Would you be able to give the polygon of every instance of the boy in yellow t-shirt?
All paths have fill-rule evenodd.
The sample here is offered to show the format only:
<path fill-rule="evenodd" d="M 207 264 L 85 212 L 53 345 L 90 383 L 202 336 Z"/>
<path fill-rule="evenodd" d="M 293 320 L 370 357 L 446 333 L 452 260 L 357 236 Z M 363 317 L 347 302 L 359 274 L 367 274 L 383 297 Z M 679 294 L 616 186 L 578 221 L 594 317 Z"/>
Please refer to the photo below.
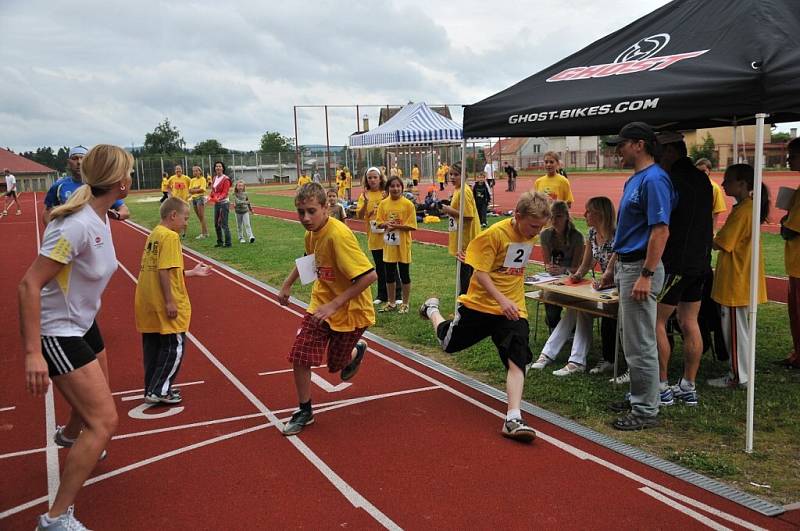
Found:
<path fill-rule="evenodd" d="M 544 154 L 544 165 L 546 174 L 535 181 L 533 191 L 542 193 L 550 197 L 551 201 L 561 200 L 566 202 L 570 208 L 574 200 L 569 180 L 556 172 L 560 166 L 560 160 L 558 154 L 552 151 L 549 151 Z"/>
<path fill-rule="evenodd" d="M 304 172 L 302 172 L 297 182 L 297 189 L 298 189 L 304 185 L 307 184 L 311 182 L 311 177 L 309 176 Z"/>
<path fill-rule="evenodd" d="M 195 239 L 203 239 L 208 237 L 208 233 L 207 224 L 205 218 L 205 210 L 207 183 L 206 178 L 203 176 L 201 167 L 195 165 L 192 169 L 194 175 L 190 180 L 189 189 L 191 204 L 197 217 L 201 224 L 201 232 Z"/>
<path fill-rule="evenodd" d="M 438 298 L 430 298 L 420 307 L 420 316 L 431 321 L 444 352 L 454 353 L 465 349 L 490 336 L 507 371 L 506 387 L 508 410 L 501 432 L 503 436 L 522 441 L 533 441 L 536 432 L 522 420 L 520 409 L 525 373 L 533 358 L 529 345 L 529 329 L 524 293 L 524 273 L 536 236 L 550 218 L 549 199 L 542 194 L 527 192 L 521 195 L 512 218 L 497 223 L 478 235 L 467 247 L 465 262 L 475 269 L 466 294 L 460 296 L 456 318 L 447 321 L 441 315 Z"/>
<path fill-rule="evenodd" d="M 169 196 L 169 175 L 165 172 L 163 172 L 162 175 L 161 188 L 162 196 L 159 203 L 163 203 Z"/>
<path fill-rule="evenodd" d="M 398 269 L 402 285 L 402 302 L 397 313 L 408 313 L 411 284 L 411 279 L 410 275 L 412 232 L 417 229 L 416 210 L 414 204 L 403 196 L 404 185 L 401 176 L 392 176 L 387 181 L 386 186 L 389 196 L 379 204 L 376 221 L 378 229 L 384 229 L 383 240 L 383 261 L 385 265 L 387 292 L 390 296 L 396 290 L 396 273 Z M 379 311 L 383 312 L 392 311 L 396 308 L 395 301 L 389 300 Z"/>
<path fill-rule="evenodd" d="M 376 321 L 369 288 L 378 276 L 361 249 L 354 234 L 344 223 L 329 217 L 325 190 L 320 184 L 311 182 L 299 189 L 294 200 L 300 221 L 307 231 L 305 235 L 305 256 L 300 258 L 284 282 L 280 292 L 279 301 L 283 306 L 288 303 L 292 286 L 299 277 L 307 284 L 308 274 L 314 282 L 309 305 L 287 359 L 292 363 L 299 407 L 282 431 L 284 435 L 295 435 L 314 422 L 311 401 L 311 367 L 321 365 L 326 352 L 328 372 L 340 372 L 342 380 L 349 380 L 356 374 L 368 345 L 361 338 L 365 330 Z"/>
<path fill-rule="evenodd" d="M 793 350 L 783 362 L 787 367 L 800 369 L 800 187 L 798 187 L 792 196 L 788 212 L 781 220 L 781 236 L 785 241 L 785 270 L 788 277 L 788 302 L 787 306 L 793 346 Z M 789 168 L 793 171 L 800 171 L 800 140 L 796 138 L 787 143 Z"/>
<path fill-rule="evenodd" d="M 448 251 L 450 255 L 456 257 L 464 251 L 469 243 L 480 233 L 476 203 L 472 191 L 468 186 L 464 187 L 464 214 L 461 248 L 458 248 L 458 239 L 459 229 L 458 225 L 459 211 L 462 196 L 461 181 L 461 163 L 456 163 L 450 168 L 449 177 L 455 189 L 449 205 L 441 205 L 441 210 L 448 215 Z M 459 273 L 459 294 L 466 294 L 473 271 L 471 266 L 465 263 L 461 263 Z"/>
<path fill-rule="evenodd" d="M 180 368 L 185 352 L 185 335 L 188 330 L 191 316 L 191 306 L 183 277 L 208 276 L 212 270 L 203 263 L 198 263 L 192 270 L 184 271 L 181 245 L 178 233 L 185 230 L 189 215 L 189 206 L 180 199 L 173 197 L 163 202 L 160 208 L 161 220 L 148 237 L 142 258 L 141 267 L 135 292 L 135 317 L 137 330 L 143 335 L 143 355 L 144 361 L 145 401 L 152 404 L 161 403 L 174 404 L 183 401 L 178 391 L 172 387 Z"/>

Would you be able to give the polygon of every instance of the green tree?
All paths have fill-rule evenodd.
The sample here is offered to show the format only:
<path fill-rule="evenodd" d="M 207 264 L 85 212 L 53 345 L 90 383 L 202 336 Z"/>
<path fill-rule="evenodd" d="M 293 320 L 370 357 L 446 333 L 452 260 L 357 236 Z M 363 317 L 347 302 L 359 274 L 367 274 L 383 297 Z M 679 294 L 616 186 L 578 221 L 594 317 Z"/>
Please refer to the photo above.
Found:
<path fill-rule="evenodd" d="M 54 152 L 53 147 L 39 147 L 34 151 L 30 151 L 21 153 L 22 156 L 43 165 L 56 170 L 59 172 L 64 172 L 66 167 L 68 148 L 64 147 L 59 148 L 57 152 Z"/>
<path fill-rule="evenodd" d="M 164 121 L 156 126 L 152 133 L 147 133 L 145 137 L 143 149 L 145 153 L 152 154 L 182 153 L 185 149 L 185 142 L 181 135 L 180 131 L 170 123 L 169 119 L 165 117 Z"/>
<path fill-rule="evenodd" d="M 771 134 L 771 141 L 775 143 L 787 142 L 792 139 L 790 132 L 776 132 Z"/>
<path fill-rule="evenodd" d="M 708 158 L 715 167 L 718 163 L 715 142 L 708 131 L 701 145 L 695 145 L 690 148 L 690 157 L 694 160 L 701 158 Z"/>
<path fill-rule="evenodd" d="M 218 140 L 214 139 L 207 139 L 197 144 L 192 151 L 194 155 L 208 155 L 225 154 L 229 151 L 221 145 L 221 144 Z"/>
<path fill-rule="evenodd" d="M 294 153 L 294 139 L 290 137 L 285 137 L 277 132 L 268 131 L 261 136 L 260 147 L 260 151 L 264 153 L 290 152 Z"/>

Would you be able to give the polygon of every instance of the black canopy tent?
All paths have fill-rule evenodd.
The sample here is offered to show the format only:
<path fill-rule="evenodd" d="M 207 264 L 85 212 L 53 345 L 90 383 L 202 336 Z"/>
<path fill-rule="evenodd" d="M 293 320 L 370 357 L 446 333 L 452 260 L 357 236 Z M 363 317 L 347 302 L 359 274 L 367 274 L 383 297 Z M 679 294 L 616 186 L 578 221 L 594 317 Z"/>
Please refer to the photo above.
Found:
<path fill-rule="evenodd" d="M 644 121 L 661 130 L 677 130 L 747 124 L 757 124 L 754 203 L 760 203 L 764 122 L 800 121 L 800 0 L 675 0 L 670 3 L 592 44 L 541 72 L 475 104 L 464 107 L 464 137 L 581 135 L 614 133 L 630 121 Z M 752 268 L 750 309 L 751 367 L 755 366 L 757 268 Z M 748 384 L 746 451 L 752 452 L 755 370 Z M 760 237 L 759 216 L 753 216 L 751 263 L 755 263 Z"/>

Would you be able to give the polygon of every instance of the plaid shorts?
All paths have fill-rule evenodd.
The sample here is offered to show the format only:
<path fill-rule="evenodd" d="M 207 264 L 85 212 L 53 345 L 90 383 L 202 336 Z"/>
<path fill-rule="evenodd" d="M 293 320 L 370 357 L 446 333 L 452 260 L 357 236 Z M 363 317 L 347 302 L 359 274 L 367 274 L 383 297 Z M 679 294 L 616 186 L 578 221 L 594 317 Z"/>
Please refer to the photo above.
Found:
<path fill-rule="evenodd" d="M 327 364 L 329 372 L 333 373 L 339 371 L 347 365 L 351 360 L 353 350 L 366 329 L 366 327 L 347 332 L 332 331 L 329 325 L 325 320 L 320 324 L 316 324 L 307 313 L 302 320 L 300 328 L 287 358 L 291 364 L 308 367 L 322 365 L 323 357 L 327 349 Z"/>

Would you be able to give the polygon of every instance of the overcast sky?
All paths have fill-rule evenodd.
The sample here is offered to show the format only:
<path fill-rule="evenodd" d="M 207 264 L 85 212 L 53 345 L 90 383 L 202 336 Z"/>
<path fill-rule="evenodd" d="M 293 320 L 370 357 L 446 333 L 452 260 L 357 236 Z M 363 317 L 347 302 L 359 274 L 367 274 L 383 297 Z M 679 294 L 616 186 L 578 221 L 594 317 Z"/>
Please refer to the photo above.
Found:
<path fill-rule="evenodd" d="M 307 0 L 291 2 L 244 0 L 150 1 L 76 0 L 70 1 L 0 0 L 0 145 L 21 151 L 43 146 L 107 143 L 141 146 L 145 135 L 167 116 L 179 129 L 189 147 L 212 137 L 228 148 L 256 150 L 261 135 L 268 130 L 294 137 L 293 105 L 400 104 L 410 101 L 457 104 L 474 103 L 550 65 L 667 2 L 663 0 L 614 0 L 440 1 L 422 0 L 327 1 Z M 324 110 L 298 109 L 300 143 L 325 143 Z M 329 109 L 330 144 L 344 144 L 356 127 L 356 108 Z M 370 115 L 373 128 L 377 123 L 377 108 L 362 108 L 361 113 Z M 461 113 L 451 109 L 459 122 Z"/>

